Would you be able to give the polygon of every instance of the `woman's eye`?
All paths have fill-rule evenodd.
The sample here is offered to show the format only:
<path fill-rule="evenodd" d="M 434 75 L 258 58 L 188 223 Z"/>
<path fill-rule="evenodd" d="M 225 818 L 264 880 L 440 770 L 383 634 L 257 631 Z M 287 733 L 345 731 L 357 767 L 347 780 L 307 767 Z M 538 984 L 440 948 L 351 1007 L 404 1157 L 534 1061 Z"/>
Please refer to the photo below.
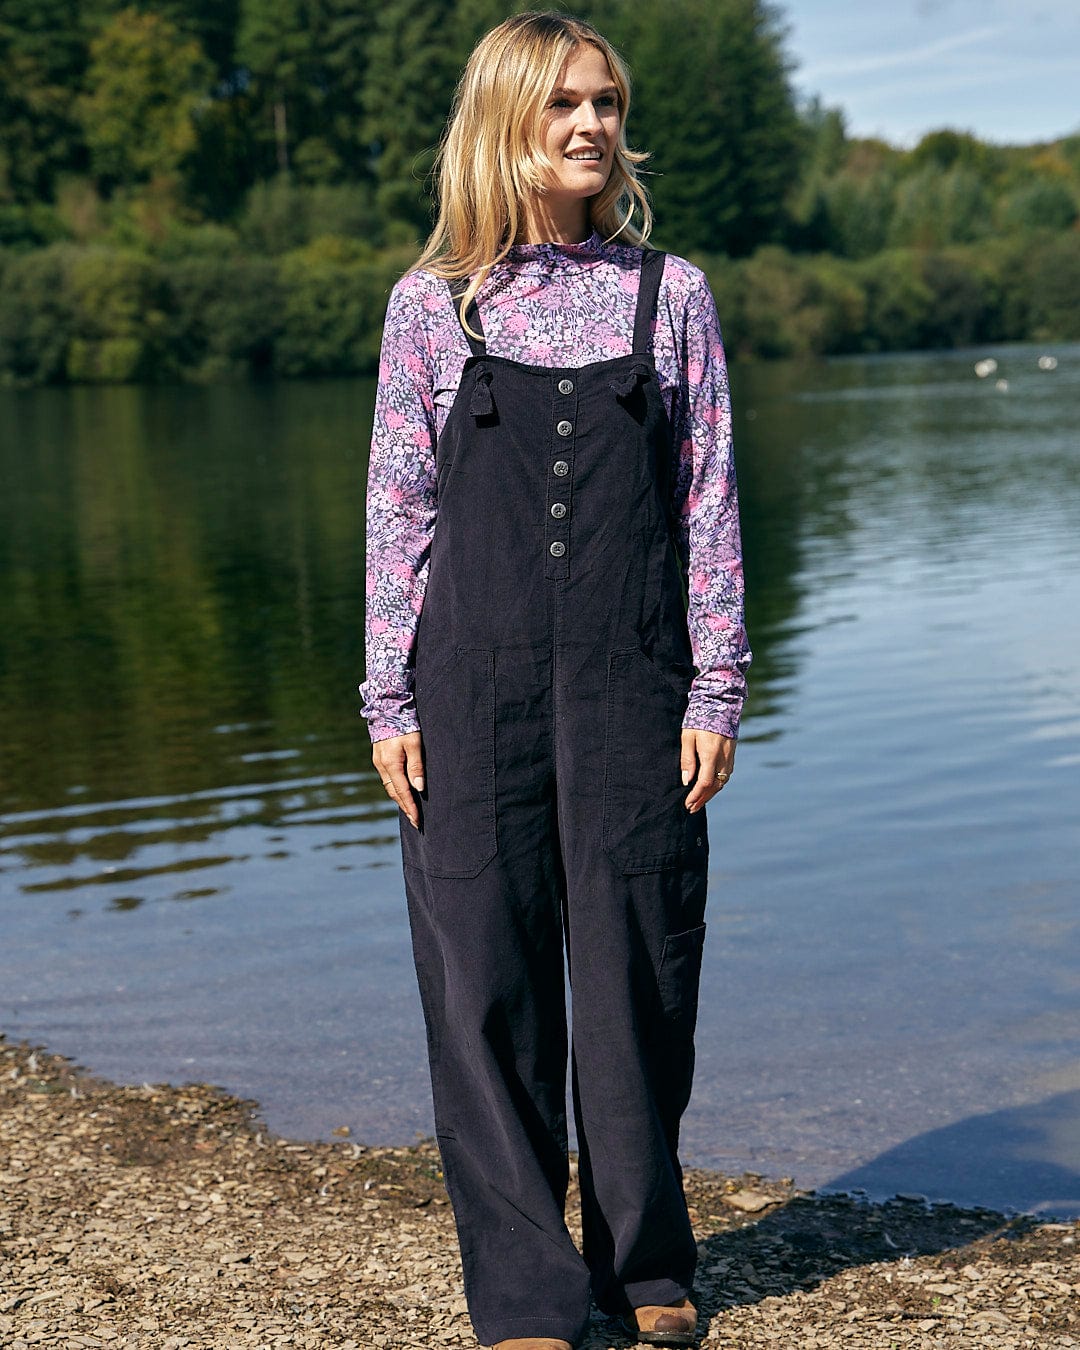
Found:
<path fill-rule="evenodd" d="M 618 101 L 617 96 L 613 95 L 605 95 L 597 98 L 595 101 L 595 106 L 612 107 L 618 107 Z M 549 104 L 549 108 L 566 108 L 574 106 L 571 99 L 560 97 L 551 100 Z"/>

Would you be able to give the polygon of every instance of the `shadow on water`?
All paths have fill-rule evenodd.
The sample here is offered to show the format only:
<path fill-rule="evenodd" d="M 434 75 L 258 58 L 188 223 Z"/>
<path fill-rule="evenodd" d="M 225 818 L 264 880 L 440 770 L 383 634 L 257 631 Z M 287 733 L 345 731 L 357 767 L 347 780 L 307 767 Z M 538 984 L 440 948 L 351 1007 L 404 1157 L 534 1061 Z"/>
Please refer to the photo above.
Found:
<path fill-rule="evenodd" d="M 822 1189 L 849 1192 L 861 1189 L 873 1196 L 918 1192 L 933 1201 L 945 1198 L 961 1204 L 989 1204 L 1001 1210 L 1036 1214 L 1051 1218 L 1080 1218 L 1080 1090 L 1062 1092 L 1036 1103 L 980 1114 L 911 1138 L 857 1168 L 838 1175 Z"/>

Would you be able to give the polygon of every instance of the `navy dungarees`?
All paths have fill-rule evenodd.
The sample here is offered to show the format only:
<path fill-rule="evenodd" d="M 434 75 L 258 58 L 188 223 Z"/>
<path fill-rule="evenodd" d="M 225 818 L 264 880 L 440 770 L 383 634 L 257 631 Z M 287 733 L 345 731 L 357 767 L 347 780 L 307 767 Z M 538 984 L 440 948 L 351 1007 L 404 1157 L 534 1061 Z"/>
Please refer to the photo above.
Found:
<path fill-rule="evenodd" d="M 677 1153 L 679 1123 L 691 1091 L 709 847 L 705 809 L 689 814 L 680 772 L 680 735 L 694 669 L 686 618 L 686 583 L 676 548 L 670 502 L 674 449 L 649 342 L 665 254 L 642 249 L 632 354 L 575 367 L 542 368 L 491 354 L 472 336 L 458 391 L 436 449 L 438 512 L 415 651 L 415 698 L 426 760 L 418 831 L 399 813 L 408 910 L 428 1042 L 437 1136 L 460 1240 L 469 1313 L 481 1344 L 536 1334 L 578 1342 L 588 1321 L 590 1291 L 605 1313 L 676 1300 L 690 1292 L 696 1260 Z M 583 1208 L 583 1253 L 578 1252 L 563 1221 L 567 1159 L 564 936 L 570 974 L 573 1029 L 572 1084 Z M 482 332 L 475 303 L 465 317 Z"/>

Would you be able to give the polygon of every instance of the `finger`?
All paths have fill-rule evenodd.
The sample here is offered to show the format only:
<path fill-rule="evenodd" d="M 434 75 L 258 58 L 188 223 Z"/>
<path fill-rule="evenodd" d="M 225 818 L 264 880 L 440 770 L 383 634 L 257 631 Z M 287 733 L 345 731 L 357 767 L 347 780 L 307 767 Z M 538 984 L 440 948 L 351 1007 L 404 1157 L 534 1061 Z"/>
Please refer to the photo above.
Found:
<path fill-rule="evenodd" d="M 736 742 L 731 738 L 721 737 L 720 746 L 712 772 L 710 786 L 703 800 L 706 801 L 724 788 L 732 776 L 735 747 Z"/>
<path fill-rule="evenodd" d="M 423 791 L 425 784 L 422 749 L 422 745 L 418 742 L 407 747 L 406 771 L 408 780 L 418 791 Z"/>
<path fill-rule="evenodd" d="M 696 773 L 698 765 L 697 761 L 696 738 L 693 730 L 683 730 L 681 737 L 681 750 L 680 763 L 682 782 L 684 786 L 688 785 Z"/>
<path fill-rule="evenodd" d="M 390 768 L 391 786 L 388 790 L 415 828 L 419 828 L 419 814 L 412 789 L 409 784 L 404 761 Z"/>
<path fill-rule="evenodd" d="M 718 754 L 716 750 L 699 750 L 700 769 L 686 800 L 686 806 L 692 813 L 700 809 L 721 786 L 716 777 Z"/>

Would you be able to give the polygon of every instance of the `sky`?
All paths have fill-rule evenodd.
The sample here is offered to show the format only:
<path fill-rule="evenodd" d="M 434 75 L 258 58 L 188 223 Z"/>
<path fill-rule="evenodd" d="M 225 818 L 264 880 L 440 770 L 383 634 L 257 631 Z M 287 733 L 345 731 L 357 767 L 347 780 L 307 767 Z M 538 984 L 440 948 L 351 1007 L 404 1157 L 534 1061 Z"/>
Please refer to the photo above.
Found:
<path fill-rule="evenodd" d="M 796 64 L 788 76 L 800 98 L 818 94 L 826 106 L 843 108 L 848 136 L 877 136 L 901 148 L 911 148 L 927 131 L 950 127 L 998 144 L 1028 144 L 1080 132 L 1080 0 L 867 0 L 774 0 L 780 24 L 789 25 L 783 48 Z"/>

